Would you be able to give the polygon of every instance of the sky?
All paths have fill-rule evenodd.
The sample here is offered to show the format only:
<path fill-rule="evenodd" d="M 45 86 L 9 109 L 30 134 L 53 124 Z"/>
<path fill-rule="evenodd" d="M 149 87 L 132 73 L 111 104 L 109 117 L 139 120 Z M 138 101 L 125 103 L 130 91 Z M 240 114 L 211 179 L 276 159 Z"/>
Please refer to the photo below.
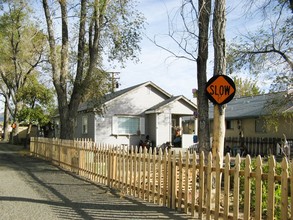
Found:
<path fill-rule="evenodd" d="M 148 81 L 151 81 L 172 95 L 183 95 L 189 99 L 192 99 L 192 89 L 197 88 L 196 63 L 185 59 L 177 59 L 166 51 L 158 47 L 147 38 L 154 39 L 155 36 L 159 37 L 168 33 L 168 14 L 170 15 L 178 10 L 181 0 L 140 0 L 138 6 L 138 10 L 144 14 L 147 23 L 145 27 L 143 40 L 141 43 L 141 48 L 140 61 L 136 63 L 129 61 L 124 69 L 111 69 L 111 71 L 120 72 L 119 77 L 120 89 L 128 87 Z M 258 23 L 252 21 L 245 16 L 242 1 L 227 1 L 227 23 L 226 32 L 227 42 L 231 41 L 236 36 L 254 27 Z M 159 43 L 172 48 L 176 51 L 173 41 L 169 38 L 164 37 Z M 210 60 L 208 66 L 208 79 L 213 76 L 212 56 L 213 48 L 210 48 Z"/>
<path fill-rule="evenodd" d="M 120 89 L 126 88 L 131 86 L 149 81 L 151 81 L 163 89 L 170 94 L 175 96 L 179 95 L 183 95 L 189 99 L 192 99 L 192 89 L 197 88 L 196 63 L 185 59 L 176 59 L 169 53 L 158 47 L 147 38 L 153 39 L 156 35 L 159 39 L 163 39 L 159 43 L 172 49 L 177 50 L 174 46 L 174 42 L 168 37 L 160 38 L 168 33 L 168 15 L 172 15 L 177 11 L 181 4 L 182 0 L 138 0 L 137 10 L 141 12 L 146 17 L 146 22 L 143 39 L 141 43 L 141 51 L 138 64 L 131 61 L 127 62 L 125 68 L 119 68 L 113 69 L 109 67 L 108 71 L 119 72 L 119 79 Z M 248 30 L 254 28 L 258 23 L 245 16 L 245 11 L 242 4 L 247 0 L 238 1 L 228 0 L 227 3 L 227 23 L 226 32 L 227 42 L 231 41 L 233 38 L 241 33 L 244 33 Z M 213 74 L 212 58 L 213 48 L 210 48 L 210 60 L 208 64 L 208 80 Z M 0 110 L 3 108 L 0 105 Z"/>

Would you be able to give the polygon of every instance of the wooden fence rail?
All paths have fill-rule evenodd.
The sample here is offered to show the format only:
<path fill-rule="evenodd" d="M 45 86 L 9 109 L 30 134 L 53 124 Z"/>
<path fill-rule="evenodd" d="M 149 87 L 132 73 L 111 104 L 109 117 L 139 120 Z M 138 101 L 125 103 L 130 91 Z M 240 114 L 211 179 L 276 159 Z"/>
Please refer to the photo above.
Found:
<path fill-rule="evenodd" d="M 30 151 L 33 156 L 48 160 L 64 169 L 71 171 L 92 181 L 100 183 L 119 190 L 123 193 L 187 213 L 201 219 L 292 219 L 293 203 L 291 196 L 293 189 L 293 180 L 291 176 L 292 165 L 284 158 L 281 164 L 277 164 L 273 156 L 265 161 L 259 156 L 254 161 L 248 156 L 243 160 L 238 154 L 234 159 L 227 154 L 221 166 L 219 154 L 214 160 L 210 154 L 205 158 L 203 153 L 199 154 L 180 151 L 165 151 L 153 149 L 148 152 L 144 149 L 131 148 L 101 145 L 85 140 L 77 140 L 73 141 L 56 139 L 40 138 L 31 138 Z"/>

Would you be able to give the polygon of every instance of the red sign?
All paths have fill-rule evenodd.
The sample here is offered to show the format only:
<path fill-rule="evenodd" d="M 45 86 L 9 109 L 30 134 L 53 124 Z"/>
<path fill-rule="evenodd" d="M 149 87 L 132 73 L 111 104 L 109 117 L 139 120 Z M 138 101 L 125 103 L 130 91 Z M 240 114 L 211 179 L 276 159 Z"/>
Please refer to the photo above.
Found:
<path fill-rule="evenodd" d="M 211 101 L 216 104 L 225 104 L 232 100 L 235 94 L 236 90 L 235 85 L 232 79 L 229 77 L 225 75 L 215 75 L 207 82 L 206 89 L 206 93 L 210 101 Z"/>

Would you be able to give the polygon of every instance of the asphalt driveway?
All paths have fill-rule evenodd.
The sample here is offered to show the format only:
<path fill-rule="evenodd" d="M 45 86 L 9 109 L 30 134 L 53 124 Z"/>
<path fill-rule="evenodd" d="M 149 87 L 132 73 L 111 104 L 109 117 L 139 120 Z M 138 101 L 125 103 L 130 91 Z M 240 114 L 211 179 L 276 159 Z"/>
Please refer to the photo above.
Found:
<path fill-rule="evenodd" d="M 22 146 L 17 146 L 4 143 L 0 143 L 0 219 L 6 220 L 33 219 L 51 220 L 56 219 L 191 219 L 190 216 L 156 205 L 134 198 L 121 196 L 119 192 L 102 185 L 97 185 L 63 171 L 47 162 L 29 156 L 22 151 Z"/>

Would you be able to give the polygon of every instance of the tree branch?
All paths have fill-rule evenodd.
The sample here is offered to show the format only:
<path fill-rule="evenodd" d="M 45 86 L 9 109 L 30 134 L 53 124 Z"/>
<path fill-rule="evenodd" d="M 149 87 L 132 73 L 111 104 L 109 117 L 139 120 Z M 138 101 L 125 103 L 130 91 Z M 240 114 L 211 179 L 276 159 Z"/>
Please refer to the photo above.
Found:
<path fill-rule="evenodd" d="M 184 50 L 184 52 L 192 57 L 193 58 L 191 58 L 187 56 L 179 55 L 173 51 L 157 43 L 156 39 L 153 40 L 149 38 L 148 39 L 153 42 L 156 46 L 166 51 L 171 54 L 175 57 L 177 58 L 181 58 L 186 59 L 190 61 L 196 61 L 196 59 L 192 54 L 187 51 L 182 48 L 184 47 L 181 47 L 180 43 L 178 43 L 176 39 L 173 37 L 169 35 L 169 37 L 171 37 L 178 46 L 183 50 Z"/>
<path fill-rule="evenodd" d="M 50 57 L 49 59 L 52 67 L 53 81 L 57 91 L 58 93 L 58 89 L 60 92 L 60 86 L 58 82 L 58 80 L 60 77 L 60 73 L 58 70 L 57 58 L 56 49 L 56 45 L 54 33 L 53 24 L 51 16 L 50 11 L 47 0 L 43 0 L 43 6 L 45 14 L 46 21 L 47 23 L 48 39 L 50 47 Z"/>
<path fill-rule="evenodd" d="M 287 62 L 293 72 L 293 63 L 287 55 L 281 51 L 276 49 L 272 44 L 272 49 L 261 50 L 255 51 L 239 51 L 240 53 L 247 54 L 263 54 L 276 53 L 278 54 Z M 267 47 L 269 46 L 268 44 Z"/>

